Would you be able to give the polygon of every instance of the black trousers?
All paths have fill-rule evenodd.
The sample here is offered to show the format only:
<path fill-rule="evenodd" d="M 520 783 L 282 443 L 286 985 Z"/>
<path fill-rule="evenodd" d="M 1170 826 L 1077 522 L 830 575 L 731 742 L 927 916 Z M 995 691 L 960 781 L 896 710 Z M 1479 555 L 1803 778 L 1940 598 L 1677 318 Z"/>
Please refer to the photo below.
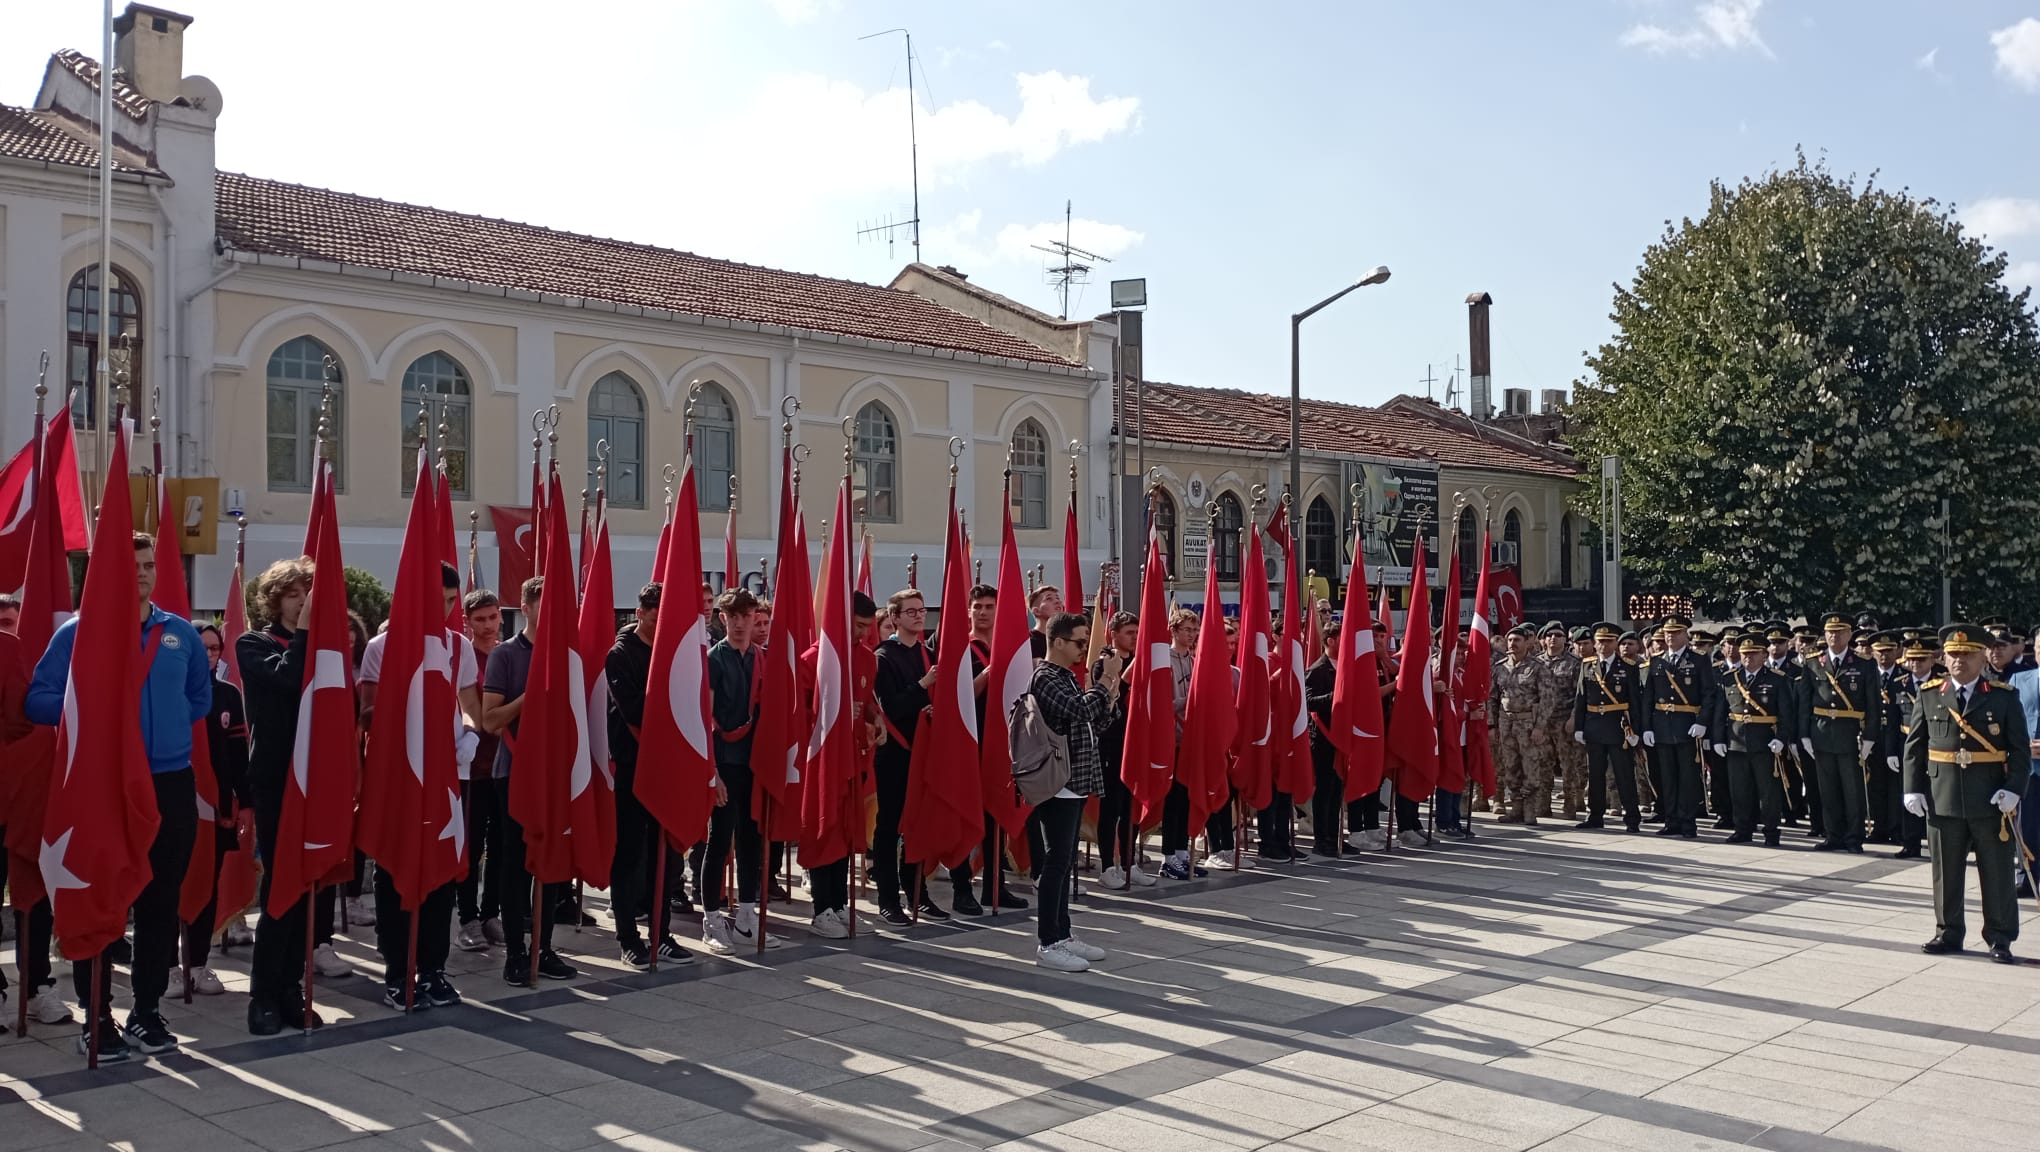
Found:
<path fill-rule="evenodd" d="M 156 1012 L 167 989 L 170 969 L 176 965 L 181 926 L 178 915 L 179 896 L 195 840 L 197 812 L 193 772 L 188 768 L 153 774 L 152 780 L 161 823 L 149 851 L 150 878 L 133 905 L 134 929 L 131 975 L 135 1012 Z M 102 966 L 108 977 L 101 989 L 100 1015 L 111 1018 L 111 966 L 102 956 L 73 963 L 74 991 L 90 1013 L 94 969 Z"/>
<path fill-rule="evenodd" d="M 1041 818 L 1047 844 L 1037 885 L 1038 907 L 1038 940 L 1044 947 L 1068 938 L 1071 934 L 1069 914 L 1070 880 L 1085 802 L 1082 797 L 1055 797 L 1035 807 Z"/>
<path fill-rule="evenodd" d="M 1105 791 L 1100 798 L 1096 834 L 1099 846 L 1101 871 L 1115 866 L 1130 867 L 1137 861 L 1130 839 L 1134 832 L 1131 819 L 1132 796 L 1119 774 L 1117 763 L 1108 765 Z"/>
<path fill-rule="evenodd" d="M 182 963 L 193 969 L 204 967 L 209 960 L 213 926 L 217 918 L 218 889 L 222 863 L 232 849 L 230 838 L 215 833 L 212 896 L 195 921 L 184 926 Z"/>
<path fill-rule="evenodd" d="M 1339 809 L 1343 799 L 1344 783 L 1338 778 L 1332 757 L 1313 757 L 1314 789 L 1311 802 L 1313 833 L 1313 850 L 1320 856 L 1336 858 L 1341 855 Z"/>
<path fill-rule="evenodd" d="M 502 919 L 506 942 L 506 960 L 528 957 L 532 922 L 532 903 L 533 881 L 527 870 L 527 852 L 522 828 L 510 814 L 510 779 L 493 780 L 503 821 L 501 876 L 503 884 Z M 564 882 L 544 885 L 539 898 L 548 912 L 570 895 L 570 886 Z M 550 951 L 557 918 L 548 916 L 541 948 Z"/>
<path fill-rule="evenodd" d="M 1659 796 L 1658 813 L 1665 818 L 1667 825 L 1682 833 L 1697 833 L 1697 818 L 1701 797 L 1701 770 L 1699 745 L 1694 742 L 1661 742 L 1652 751 Z"/>
<path fill-rule="evenodd" d="M 20 994 L 26 997 L 33 996 L 45 987 L 55 985 L 55 980 L 51 973 L 50 949 L 53 935 L 53 908 L 46 897 L 26 912 L 14 911 L 17 934 L 17 956 L 26 982 Z M 5 972 L 0 970 L 0 992 L 7 988 Z M 0 877 L 4 877 L 4 870 L 0 870 Z"/>
<path fill-rule="evenodd" d="M 1588 762 L 1588 801 L 1590 818 L 1602 818 L 1607 810 L 1607 784 L 1609 776 L 1613 774 L 1626 825 L 1632 829 L 1639 828 L 1641 821 L 1633 758 L 1627 744 L 1607 744 L 1590 742 L 1587 746 Z"/>
<path fill-rule="evenodd" d="M 451 881 L 426 894 L 417 911 L 418 927 L 416 973 L 424 975 L 443 971 L 449 954 L 451 928 L 456 898 L 456 883 Z M 377 947 L 385 962 L 385 986 L 402 989 L 409 960 L 411 914 L 402 909 L 401 899 L 392 884 L 378 883 L 375 887 Z"/>
<path fill-rule="evenodd" d="M 652 908 L 652 895 L 656 887 L 659 844 L 664 833 L 634 795 L 634 775 L 619 768 L 615 798 L 617 809 L 615 850 L 612 863 L 611 898 L 617 939 L 620 945 L 643 941 L 638 928 L 638 917 L 649 912 L 653 918 L 653 940 L 662 940 L 670 933 L 670 912 L 667 907 Z"/>
<path fill-rule="evenodd" d="M 1882 753 L 1872 753 L 1867 790 L 1867 812 L 1870 825 L 1870 840 L 1879 843 L 1897 843 L 1900 835 L 1900 818 L 1903 812 L 1902 800 L 1903 790 L 1902 773 L 1887 768 Z"/>
<path fill-rule="evenodd" d="M 1229 800 L 1207 818 L 1205 829 L 1208 852 L 1230 852 L 1236 848 L 1238 810 L 1237 809 L 1238 794 L 1236 789 L 1229 791 Z"/>
<path fill-rule="evenodd" d="M 984 820 L 985 835 L 982 845 L 982 855 L 984 860 L 980 899 L 984 905 L 989 906 L 993 903 L 995 890 L 998 895 L 998 903 L 1003 907 L 1011 907 L 1010 902 L 1004 897 L 1007 890 L 1004 879 L 1005 867 L 1005 850 L 1002 846 L 1005 839 L 999 826 L 988 814 Z"/>
<path fill-rule="evenodd" d="M 1381 829 L 1384 807 L 1377 792 L 1371 792 L 1348 807 L 1351 829 L 1369 831 Z M 1422 828 L 1418 802 L 1403 796 L 1398 791 L 1395 796 L 1394 826 L 1397 833 Z"/>
<path fill-rule="evenodd" d="M 749 765 L 721 764 L 716 767 L 727 794 L 727 802 L 713 809 L 701 875 L 702 910 L 706 913 L 721 910 L 726 900 L 724 873 L 734 840 L 738 903 L 748 905 L 757 903 L 761 876 L 765 866 L 765 843 L 751 811 L 752 773 Z M 896 845 L 892 856 L 896 862 L 898 857 Z M 897 840 L 896 823 L 893 842 Z"/>
<path fill-rule="evenodd" d="M 1270 804 L 1255 815 L 1258 840 L 1258 853 L 1261 857 L 1287 861 L 1292 855 L 1291 831 L 1294 815 L 1294 804 L 1289 794 L 1278 790 L 1272 792 Z"/>
<path fill-rule="evenodd" d="M 1849 848 L 1860 848 L 1864 837 L 1865 785 L 1862 767 L 1853 749 L 1841 753 L 1817 752 L 1815 756 L 1816 775 L 1825 840 Z"/>
<path fill-rule="evenodd" d="M 1784 802 L 1784 789 L 1777 758 L 1765 746 L 1746 751 L 1730 751 L 1726 757 L 1727 764 L 1726 775 L 1731 790 L 1731 807 L 1734 831 L 1740 835 L 1753 835 L 1760 825 L 1768 840 L 1777 835 Z"/>
<path fill-rule="evenodd" d="M 1733 802 L 1725 756 L 1718 756 L 1710 750 L 1705 753 L 1707 772 L 1707 811 L 1719 820 L 1732 818 Z"/>
<path fill-rule="evenodd" d="M 848 908 L 850 863 L 847 857 L 833 863 L 808 868 L 809 891 L 815 913 L 830 910 L 842 911 Z"/>
<path fill-rule="evenodd" d="M 498 792 L 489 778 L 463 781 L 461 787 L 465 809 L 469 863 L 467 874 L 457 882 L 457 900 L 461 924 L 497 918 L 501 910 L 501 841 L 503 825 Z M 478 766 L 475 771 L 485 771 L 487 766 Z"/>
<path fill-rule="evenodd" d="M 888 743 L 879 749 L 875 758 L 875 776 L 877 803 L 875 826 L 871 844 L 871 874 L 881 907 L 900 907 L 902 886 L 912 887 L 914 866 L 902 864 L 899 829 L 907 793 L 909 753 Z"/>
<path fill-rule="evenodd" d="M 1187 851 L 1190 845 L 1189 818 L 1189 797 L 1187 789 L 1179 782 L 1172 782 L 1164 802 L 1161 828 L 1162 850 L 1165 856 L 1180 851 Z"/>

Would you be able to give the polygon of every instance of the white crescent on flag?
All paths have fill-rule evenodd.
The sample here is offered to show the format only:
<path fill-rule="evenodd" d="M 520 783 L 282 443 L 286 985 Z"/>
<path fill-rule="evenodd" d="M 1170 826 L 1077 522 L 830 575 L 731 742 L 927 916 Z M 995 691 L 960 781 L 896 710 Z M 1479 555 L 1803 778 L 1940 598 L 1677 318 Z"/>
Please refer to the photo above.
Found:
<path fill-rule="evenodd" d="M 448 825 L 439 833 L 438 840 L 454 840 L 456 859 L 465 859 L 465 820 L 463 807 L 457 790 L 449 789 L 450 813 Z"/>
<path fill-rule="evenodd" d="M 429 674 L 442 676 L 451 682 L 450 664 L 445 636 L 427 635 L 424 639 L 423 656 L 408 683 L 406 693 L 406 749 L 407 761 L 418 783 L 424 785 L 426 767 L 425 763 L 424 694 L 425 677 Z M 300 727 L 301 738 L 305 730 Z"/>
<path fill-rule="evenodd" d="M 301 695 L 292 766 L 294 779 L 300 794 L 309 797 L 307 776 L 312 732 L 312 718 L 316 694 L 323 690 L 346 688 L 347 669 L 341 652 L 335 649 L 317 649 L 314 655 L 313 676 Z"/>
<path fill-rule="evenodd" d="M 1289 675 L 1293 682 L 1293 691 L 1295 699 L 1295 712 L 1291 720 L 1291 738 L 1303 737 L 1308 725 L 1308 713 L 1304 687 L 1305 672 L 1303 647 L 1299 640 L 1285 643 L 1288 653 Z"/>
<path fill-rule="evenodd" d="M 1496 588 L 1497 616 L 1503 620 L 1515 620 L 1521 617 L 1520 603 L 1517 591 L 1506 583 Z"/>
<path fill-rule="evenodd" d="M 517 525 L 512 534 L 512 546 L 519 551 L 528 553 L 531 547 L 529 541 L 525 538 L 534 531 L 532 525 L 528 522 Z"/>
<path fill-rule="evenodd" d="M 90 888 L 90 883 L 75 875 L 64 862 L 75 828 L 68 828 L 53 842 L 44 841 L 39 852 L 39 866 L 47 892 L 53 896 L 61 890 Z"/>
<path fill-rule="evenodd" d="M 569 648 L 567 655 L 567 675 L 570 711 L 575 725 L 574 757 L 570 770 L 570 798 L 579 798 L 591 783 L 592 766 L 587 737 L 588 729 L 588 696 L 584 666 L 579 652 Z"/>
<path fill-rule="evenodd" d="M 955 679 L 955 706 L 965 730 L 969 732 L 974 742 L 978 739 L 975 694 L 972 675 L 957 675 Z"/>
<path fill-rule="evenodd" d="M 830 636 L 823 634 L 817 640 L 817 712 L 809 749 L 810 757 L 818 752 L 840 716 L 843 702 L 841 696 L 842 658 L 834 649 Z"/>
<path fill-rule="evenodd" d="M 33 509 L 33 485 L 25 485 L 12 515 L 4 526 L 0 526 L 0 535 L 12 534 L 22 525 Z"/>
<path fill-rule="evenodd" d="M 1033 669 L 1031 657 L 1016 653 L 1009 663 L 1001 682 L 999 702 L 1001 714 L 1010 716 L 1013 705 L 1028 690 L 1032 677 Z"/>
<path fill-rule="evenodd" d="M 1263 671 L 1257 674 L 1265 678 L 1267 669 L 1270 665 L 1270 648 L 1269 637 L 1263 633 L 1257 633 L 1254 638 L 1253 658 Z M 1267 745 L 1272 733 L 1272 709 L 1261 717 L 1261 730 L 1251 741 L 1252 746 L 1258 747 Z"/>
<path fill-rule="evenodd" d="M 705 623 L 698 617 L 683 636 L 673 661 L 668 680 L 669 705 L 679 731 L 695 755 L 706 759 L 709 754 L 708 736 L 702 709 L 703 681 L 703 661 L 699 654 L 705 651 Z"/>

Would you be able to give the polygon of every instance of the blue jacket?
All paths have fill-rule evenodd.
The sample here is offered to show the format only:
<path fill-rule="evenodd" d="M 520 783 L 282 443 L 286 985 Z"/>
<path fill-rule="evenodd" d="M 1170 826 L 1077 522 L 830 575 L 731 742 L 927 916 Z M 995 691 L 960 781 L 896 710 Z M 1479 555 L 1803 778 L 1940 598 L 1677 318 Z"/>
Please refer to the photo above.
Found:
<path fill-rule="evenodd" d="M 212 678 L 198 633 L 188 621 L 151 604 L 151 614 L 142 631 L 145 650 L 149 631 L 160 628 L 164 632 L 143 688 L 140 709 L 140 726 L 152 773 L 179 771 L 192 766 L 192 725 L 206 718 L 212 702 Z M 37 666 L 25 701 L 28 718 L 36 724 L 56 725 L 61 716 L 76 630 L 75 617 L 58 628 Z"/>
<path fill-rule="evenodd" d="M 2040 733 L 2040 727 L 2034 726 L 2040 723 L 2040 670 L 2029 669 L 2012 673 L 2010 684 L 2018 694 L 2025 715 L 2028 733 Z"/>

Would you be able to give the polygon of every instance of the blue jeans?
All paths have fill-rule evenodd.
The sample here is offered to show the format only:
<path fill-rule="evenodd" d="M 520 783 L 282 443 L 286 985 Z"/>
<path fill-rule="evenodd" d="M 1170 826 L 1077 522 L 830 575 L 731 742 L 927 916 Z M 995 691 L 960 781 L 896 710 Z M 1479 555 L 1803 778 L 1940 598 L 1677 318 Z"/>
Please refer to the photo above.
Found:
<path fill-rule="evenodd" d="M 1448 791 L 1441 788 L 1434 795 L 1434 806 L 1437 825 L 1442 828 L 1456 829 L 1460 826 L 1461 818 L 1460 809 L 1461 793 Z"/>

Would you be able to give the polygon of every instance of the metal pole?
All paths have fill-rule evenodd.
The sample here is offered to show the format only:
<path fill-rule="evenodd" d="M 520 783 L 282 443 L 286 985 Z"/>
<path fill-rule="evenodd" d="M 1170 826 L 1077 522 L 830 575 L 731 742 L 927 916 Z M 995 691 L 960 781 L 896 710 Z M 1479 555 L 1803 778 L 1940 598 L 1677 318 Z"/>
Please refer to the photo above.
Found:
<path fill-rule="evenodd" d="M 110 300 L 114 279 L 112 260 L 113 99 L 115 42 L 113 0 L 105 0 L 100 81 L 100 121 L 99 126 L 101 252 L 99 266 L 99 313 L 97 367 L 93 390 L 93 422 L 95 430 L 95 475 L 104 477 L 110 462 L 108 428 L 111 335 L 110 328 Z M 97 492 L 91 494 L 95 501 L 102 499 L 107 480 L 102 478 Z"/>
<path fill-rule="evenodd" d="M 1943 555 L 1941 589 L 1941 607 L 1940 622 L 1945 623 L 1952 619 L 1952 535 L 1951 502 L 1944 496 L 1940 503 L 1940 513 Z"/>
<path fill-rule="evenodd" d="M 1290 423 L 1290 469 L 1289 484 L 1290 490 L 1300 501 L 1302 492 L 1301 474 L 1300 419 L 1300 329 L 1303 318 L 1302 314 L 1292 315 Z"/>
<path fill-rule="evenodd" d="M 1601 502 L 1603 587 L 1602 614 L 1604 619 L 1615 621 L 1623 619 L 1621 599 L 1621 516 L 1620 459 L 1614 456 L 1603 456 L 1601 462 Z"/>

